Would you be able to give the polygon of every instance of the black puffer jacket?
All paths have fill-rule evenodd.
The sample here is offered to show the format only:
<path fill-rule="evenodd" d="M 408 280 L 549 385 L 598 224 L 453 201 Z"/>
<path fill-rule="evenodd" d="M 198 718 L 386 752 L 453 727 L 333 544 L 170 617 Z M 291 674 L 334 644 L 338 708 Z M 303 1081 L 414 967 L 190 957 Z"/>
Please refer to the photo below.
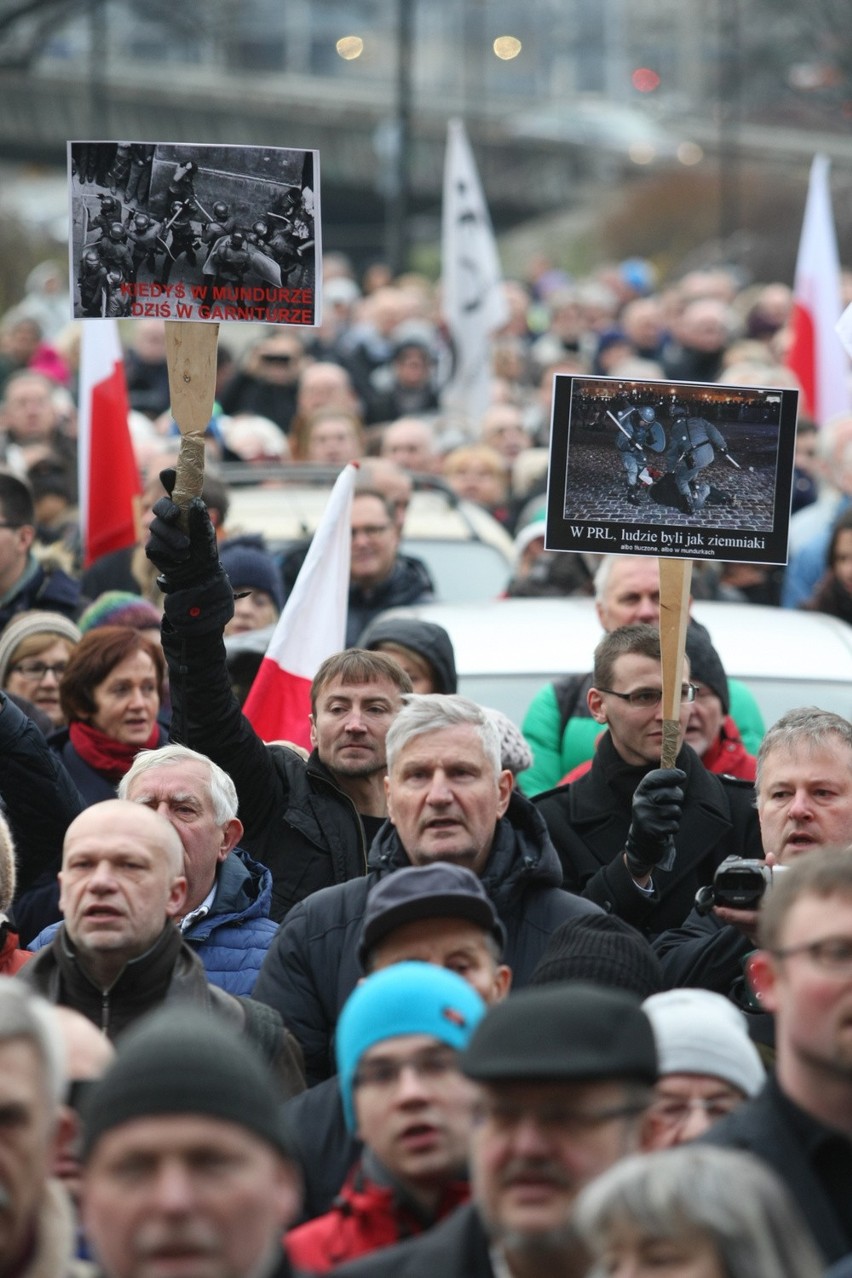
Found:
<path fill-rule="evenodd" d="M 171 739 L 208 755 L 233 778 L 239 801 L 239 812 L 245 831 L 241 846 L 271 870 L 273 881 L 270 917 L 280 923 L 289 908 L 311 893 L 366 873 L 367 841 L 359 815 L 350 799 L 339 788 L 314 751 L 307 762 L 287 747 L 265 745 L 242 713 L 230 685 L 220 628 L 193 633 L 190 627 L 170 625 L 170 615 L 181 621 L 191 608 L 199 607 L 203 619 L 204 590 L 167 596 L 162 642 L 169 667 L 172 702 Z"/>
<path fill-rule="evenodd" d="M 39 730 L 17 705 L 0 692 L 0 799 L 11 826 L 17 854 L 17 892 L 22 896 L 43 873 L 55 874 L 60 867 L 64 836 L 68 825 L 83 809 L 85 805 L 67 772 Z"/>
<path fill-rule="evenodd" d="M 253 996 L 277 1009 L 303 1047 L 307 1079 L 310 1086 L 333 1073 L 333 1034 L 340 1010 L 362 975 L 356 952 L 367 896 L 372 885 L 397 869 L 411 864 L 394 827 L 386 822 L 370 847 L 368 877 L 325 890 L 303 901 L 289 913 L 265 958 Z M 481 879 L 508 933 L 504 959 L 513 969 L 515 988 L 526 984 L 554 929 L 567 920 L 598 911 L 598 907 L 561 890 L 561 867 L 541 818 L 527 799 L 515 792 L 505 816 L 498 822 L 491 853 Z"/>

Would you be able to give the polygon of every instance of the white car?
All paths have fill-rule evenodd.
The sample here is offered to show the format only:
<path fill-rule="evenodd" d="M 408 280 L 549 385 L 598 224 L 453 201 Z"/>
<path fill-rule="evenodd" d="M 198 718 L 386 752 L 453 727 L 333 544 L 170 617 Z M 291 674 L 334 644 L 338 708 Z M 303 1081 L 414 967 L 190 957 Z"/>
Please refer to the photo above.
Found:
<path fill-rule="evenodd" d="M 386 615 L 403 614 L 439 623 L 447 630 L 454 645 L 460 692 L 480 703 L 500 709 L 519 725 L 535 693 L 545 684 L 563 675 L 590 671 L 593 651 L 602 633 L 591 598 L 543 599 L 509 599 L 461 605 L 427 604 L 394 610 Z M 728 675 L 743 681 L 754 694 L 767 726 L 793 707 L 814 705 L 852 719 L 852 627 L 835 618 L 816 613 L 784 610 L 764 606 L 697 601 L 693 606 L 692 615 L 708 629 Z"/>
<path fill-rule="evenodd" d="M 414 475 L 415 488 L 406 517 L 401 552 L 424 560 L 435 584 L 437 597 L 447 602 L 493 599 L 503 591 L 513 571 L 513 545 L 511 536 L 492 516 L 472 503 L 458 499 L 439 478 Z M 228 526 L 232 532 L 263 533 L 269 549 L 281 558 L 297 543 L 313 534 L 321 518 L 339 468 L 297 464 L 285 467 L 271 467 L 261 470 L 222 465 L 218 472 L 230 484 Z"/>

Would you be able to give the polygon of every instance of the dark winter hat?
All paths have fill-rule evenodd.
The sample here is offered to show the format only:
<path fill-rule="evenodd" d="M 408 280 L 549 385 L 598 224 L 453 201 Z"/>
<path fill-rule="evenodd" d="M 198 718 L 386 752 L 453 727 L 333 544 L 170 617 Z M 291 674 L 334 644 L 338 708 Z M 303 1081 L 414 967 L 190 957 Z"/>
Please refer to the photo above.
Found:
<path fill-rule="evenodd" d="M 280 572 L 273 558 L 264 548 L 259 539 L 245 538 L 235 538 L 223 543 L 220 549 L 220 559 L 234 590 L 254 589 L 263 591 L 273 598 L 279 610 L 283 607 L 283 590 Z"/>
<path fill-rule="evenodd" d="M 183 1005 L 154 1012 L 119 1039 L 116 1060 L 87 1095 L 83 1116 L 83 1158 L 87 1161 L 99 1139 L 112 1129 L 142 1117 L 184 1114 L 203 1115 L 240 1125 L 270 1145 L 286 1158 L 292 1157 L 292 1147 L 273 1078 L 261 1058 L 238 1032 L 199 1008 Z"/>
<path fill-rule="evenodd" d="M 730 698 L 727 677 L 720 658 L 710 639 L 708 632 L 699 624 L 691 622 L 686 631 L 686 653 L 689 659 L 691 678 L 710 687 L 719 699 L 725 715 L 729 713 Z"/>
<path fill-rule="evenodd" d="M 602 913 L 566 922 L 554 931 L 530 979 L 530 985 L 543 985 L 569 981 L 581 981 L 628 991 L 642 1000 L 664 989 L 663 973 L 659 960 L 648 942 L 638 931 L 616 916 Z"/>
<path fill-rule="evenodd" d="M 427 662 L 434 672 L 437 693 L 452 694 L 457 693 L 457 678 L 453 646 L 449 635 L 443 627 L 435 623 L 407 618 L 385 616 L 378 618 L 365 628 L 358 642 L 358 647 L 375 651 L 385 644 L 392 644 L 409 650 Z"/>
<path fill-rule="evenodd" d="M 358 957 L 363 967 L 370 951 L 386 936 L 400 926 L 416 920 L 445 917 L 461 918 L 474 923 L 493 936 L 502 952 L 506 939 L 505 929 L 479 878 L 468 869 L 446 862 L 417 867 L 403 868 L 384 878 L 369 892 L 358 947 Z"/>
<path fill-rule="evenodd" d="M 630 344 L 625 332 L 621 328 L 612 327 L 602 331 L 598 339 L 597 354 L 600 355 L 614 346 L 624 344 Z"/>
<path fill-rule="evenodd" d="M 581 983 L 522 989 L 491 1008 L 477 1028 L 462 1059 L 463 1072 L 477 1081 L 584 1081 L 615 1078 L 634 1079 L 653 1084 L 657 1077 L 657 1054 L 651 1024 L 636 998 L 625 992 Z"/>

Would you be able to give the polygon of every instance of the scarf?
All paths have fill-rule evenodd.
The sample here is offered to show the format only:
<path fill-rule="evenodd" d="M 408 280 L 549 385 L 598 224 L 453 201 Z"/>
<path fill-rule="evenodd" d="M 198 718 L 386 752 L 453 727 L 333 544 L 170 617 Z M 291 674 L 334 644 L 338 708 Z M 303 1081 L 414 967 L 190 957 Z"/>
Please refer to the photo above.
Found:
<path fill-rule="evenodd" d="M 160 729 L 156 721 L 148 739 L 143 746 L 120 743 L 87 723 L 76 721 L 69 724 L 69 736 L 71 744 L 83 761 L 112 782 L 118 782 L 129 770 L 138 752 L 142 749 L 156 749 L 159 744 Z"/>

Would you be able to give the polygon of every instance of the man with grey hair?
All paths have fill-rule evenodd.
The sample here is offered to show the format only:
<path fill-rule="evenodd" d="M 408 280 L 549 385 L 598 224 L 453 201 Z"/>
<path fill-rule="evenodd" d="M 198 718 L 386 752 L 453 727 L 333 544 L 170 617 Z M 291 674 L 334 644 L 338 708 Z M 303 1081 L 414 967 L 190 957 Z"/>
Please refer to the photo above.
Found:
<path fill-rule="evenodd" d="M 183 867 L 187 884 L 186 898 L 177 922 L 184 939 L 200 957 L 210 982 L 234 994 L 250 995 L 264 957 L 278 927 L 269 917 L 272 888 L 272 873 L 237 846 L 244 827 L 237 816 L 237 793 L 230 776 L 206 756 L 181 745 L 169 745 L 157 750 L 140 751 L 118 788 L 118 796 L 160 813 L 175 828 L 183 847 Z M 36 936 L 30 947 L 37 951 L 50 941 L 59 925 L 55 923 Z"/>
<path fill-rule="evenodd" d="M 324 890 L 299 903 L 288 914 L 264 962 L 254 995 L 278 1010 L 303 1047 L 309 1082 L 317 1082 L 331 1073 L 331 1044 L 338 1013 L 360 977 L 357 944 L 369 891 L 374 884 L 401 867 L 447 861 L 468 868 L 480 878 L 508 934 L 503 960 L 513 969 L 515 985 L 526 984 L 554 928 L 565 921 L 598 909 L 561 889 L 561 867 L 543 823 L 531 804 L 513 789 L 511 772 L 501 769 L 498 735 L 485 711 L 462 696 L 409 696 L 387 734 L 388 775 L 385 780 L 389 818 L 371 845 L 367 876 Z"/>
<path fill-rule="evenodd" d="M 58 1181 L 52 1178 L 53 1161 L 60 1144 L 68 1138 L 72 1118 L 62 1107 L 64 1087 L 64 1064 L 61 1040 L 49 1006 L 11 978 L 0 977 L 0 1210 L 0 1277 L 14 1278 L 58 1278 L 86 1272 L 89 1267 L 74 1261 L 75 1229 L 71 1205 Z"/>
<path fill-rule="evenodd" d="M 841 716 L 815 707 L 800 707 L 785 714 L 768 731 L 757 755 L 756 796 L 762 843 L 767 864 L 772 867 L 792 865 L 801 856 L 820 849 L 844 847 L 852 843 L 852 724 Z M 667 986 L 701 986 L 720 992 L 749 1007 L 750 1001 L 742 983 L 743 962 L 756 945 L 760 911 L 714 907 L 708 915 L 692 911 L 681 928 L 662 933 L 654 944 L 665 971 Z"/>

